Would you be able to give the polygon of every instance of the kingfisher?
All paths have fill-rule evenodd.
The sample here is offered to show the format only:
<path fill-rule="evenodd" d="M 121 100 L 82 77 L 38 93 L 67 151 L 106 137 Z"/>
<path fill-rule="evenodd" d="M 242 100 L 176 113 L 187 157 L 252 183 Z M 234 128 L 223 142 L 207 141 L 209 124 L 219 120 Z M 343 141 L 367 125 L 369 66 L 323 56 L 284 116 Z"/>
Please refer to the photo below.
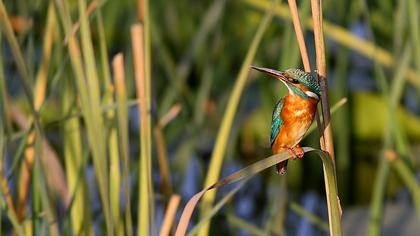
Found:
<path fill-rule="evenodd" d="M 273 153 L 277 154 L 285 150 L 289 152 L 292 157 L 301 159 L 305 153 L 299 145 L 300 142 L 313 121 L 317 108 L 318 101 L 320 100 L 320 87 L 318 77 L 310 73 L 305 72 L 300 69 L 288 69 L 284 71 L 279 71 L 271 69 L 252 66 L 252 68 L 265 73 L 280 80 L 288 88 L 288 94 L 277 102 L 273 111 L 271 129 L 270 142 Z M 281 162 L 276 165 L 277 173 L 286 174 L 287 160 Z"/>

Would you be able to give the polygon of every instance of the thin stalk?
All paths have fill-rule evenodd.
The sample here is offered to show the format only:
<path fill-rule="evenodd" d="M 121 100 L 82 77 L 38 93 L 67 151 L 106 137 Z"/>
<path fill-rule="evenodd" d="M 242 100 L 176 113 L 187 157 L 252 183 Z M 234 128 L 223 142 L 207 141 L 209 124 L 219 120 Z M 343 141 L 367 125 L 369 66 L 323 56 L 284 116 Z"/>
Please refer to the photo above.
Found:
<path fill-rule="evenodd" d="M 420 74 L 420 29 L 418 5 L 418 1 L 414 0 L 407 0 L 406 2 L 408 10 L 409 23 L 411 36 L 411 40 L 414 46 L 414 61 L 417 69 L 417 73 Z"/>
<path fill-rule="evenodd" d="M 114 58 L 112 63 L 113 67 L 116 92 L 117 109 L 118 129 L 119 138 L 120 146 L 120 155 L 122 156 L 123 164 L 123 171 L 124 193 L 126 207 L 125 214 L 125 219 L 126 235 L 133 235 L 132 223 L 131 208 L 130 192 L 129 177 L 130 170 L 129 163 L 129 148 L 128 121 L 127 95 L 125 82 L 124 61 L 123 55 L 119 52 Z"/>
<path fill-rule="evenodd" d="M 161 190 L 167 199 L 172 195 L 173 190 L 171 182 L 171 174 L 169 166 L 169 161 L 168 161 L 166 144 L 162 125 L 161 126 L 159 122 L 154 128 L 154 135 L 156 144 L 157 158 L 159 170 L 161 177 Z"/>
<path fill-rule="evenodd" d="M 375 183 L 373 191 L 372 196 L 370 207 L 370 217 L 368 227 L 368 236 L 376 236 L 380 235 L 382 218 L 383 214 L 383 205 L 384 199 L 390 168 L 389 162 L 384 157 L 380 156 L 381 159 L 379 164 L 377 173 L 376 174 Z M 386 135 L 389 136 L 391 135 Z"/>
<path fill-rule="evenodd" d="M 298 43 L 304 68 L 306 72 L 310 72 L 311 70 L 309 59 L 306 46 L 302 29 L 299 17 L 298 9 L 297 8 L 296 1 L 294 0 L 288 0 L 290 11 L 292 18 L 293 25 L 295 30 L 296 36 Z"/>
<path fill-rule="evenodd" d="M 115 231 L 117 235 L 123 235 L 123 227 L 120 215 L 120 200 L 121 178 L 121 172 L 119 156 L 118 134 L 117 127 L 118 129 L 118 124 L 115 110 L 108 110 L 105 115 L 108 129 L 107 136 L 108 137 L 106 141 L 108 145 L 108 150 L 110 163 L 109 170 L 109 195 L 111 212 L 115 226 Z M 99 7 L 96 11 L 97 27 L 99 35 L 99 42 L 102 77 L 102 86 L 105 90 L 105 94 L 103 98 L 103 103 L 108 104 L 114 102 L 114 89 L 111 83 L 110 69 L 108 63 L 108 56 L 106 42 L 101 9 Z"/>
<path fill-rule="evenodd" d="M 325 51 L 323 31 L 322 4 L 322 0 L 311 0 L 312 12 L 314 27 L 315 44 L 316 54 L 317 72 L 319 76 L 321 88 L 321 102 L 323 122 L 324 129 L 323 131 L 323 135 L 325 139 L 325 149 L 329 154 L 331 159 L 335 163 L 334 151 L 332 131 L 330 120 L 330 111 L 328 97 L 328 83 L 326 75 L 326 70 Z"/>
<path fill-rule="evenodd" d="M 215 146 L 211 158 L 207 175 L 204 186 L 208 186 L 213 183 L 218 179 L 220 172 L 230 132 L 236 112 L 243 89 L 244 89 L 249 72 L 249 68 L 255 56 L 258 47 L 265 31 L 269 25 L 273 16 L 271 10 L 268 10 L 259 25 L 256 33 L 249 48 L 241 68 L 226 108 L 220 128 L 217 136 Z M 204 217 L 211 208 L 215 197 L 216 191 L 212 191 L 210 194 L 206 195 L 201 204 L 201 217 Z M 203 226 L 197 235 L 204 236 L 209 234 L 210 222 L 209 222 Z"/>
<path fill-rule="evenodd" d="M 160 230 L 159 236 L 169 236 L 171 231 L 172 225 L 175 219 L 175 217 L 181 198 L 180 196 L 175 194 L 176 195 L 172 195 L 169 201 L 169 203 L 165 213 L 164 219 L 162 223 L 162 226 Z"/>
<path fill-rule="evenodd" d="M 393 153 L 395 155 L 387 155 L 388 160 L 391 161 L 391 166 L 396 172 L 403 181 L 407 187 L 411 194 L 417 214 L 418 219 L 420 219 L 420 187 L 416 178 L 415 173 L 405 164 L 403 160 Z"/>
<path fill-rule="evenodd" d="M 143 28 L 142 36 L 144 41 L 143 49 L 144 49 L 143 61 L 144 65 L 144 72 L 142 73 L 144 78 L 144 99 L 143 103 L 146 107 L 144 108 L 146 112 L 144 127 L 143 127 L 146 136 L 142 136 L 146 139 L 143 144 L 144 144 L 143 148 L 147 157 L 145 161 L 148 176 L 147 181 L 147 188 L 148 194 L 150 198 L 148 204 L 150 205 L 151 235 L 157 235 L 156 227 L 155 222 L 155 217 L 154 196 L 152 175 L 151 171 L 152 167 L 152 158 L 151 154 L 152 144 L 152 134 L 151 111 L 151 66 L 151 29 L 150 31 L 151 23 L 151 17 L 149 7 L 149 0 L 138 0 L 138 5 L 137 3 L 139 20 L 142 24 Z M 138 77 L 136 74 L 136 81 L 138 81 Z M 139 63 L 138 59 L 136 63 Z"/>
<path fill-rule="evenodd" d="M 150 164 L 151 160 L 150 139 L 150 134 L 148 131 L 150 128 L 150 124 L 148 121 L 151 115 L 148 109 L 146 89 L 147 91 L 145 69 L 145 58 L 144 29 L 142 25 L 137 24 L 132 26 L 131 30 L 133 54 L 133 59 L 135 75 L 136 89 L 137 96 L 140 101 L 140 147 L 139 176 L 139 194 L 138 229 L 138 235 L 148 235 L 150 227 L 151 213 L 152 204 L 154 200 L 149 191 L 151 180 L 151 173 Z"/>
<path fill-rule="evenodd" d="M 86 201 L 87 191 L 85 179 L 85 172 L 83 166 L 83 154 L 80 128 L 80 121 L 77 119 L 71 119 L 64 123 L 63 128 L 63 146 L 67 180 L 70 196 L 72 196 L 72 202 L 70 212 L 72 230 L 75 235 L 85 234 L 86 235 L 93 235 L 93 230 L 91 226 L 92 221 L 88 202 Z M 73 87 L 69 80 L 64 80 L 64 91 L 62 91 L 62 108 L 64 114 L 71 112 L 72 109 L 74 109 L 73 105 L 76 98 Z"/>
<path fill-rule="evenodd" d="M 314 28 L 314 32 L 316 55 L 317 72 L 320 80 L 321 92 L 321 103 L 323 122 L 322 126 L 324 129 L 322 135 L 324 137 L 325 143 L 321 140 L 321 145 L 325 145 L 324 149 L 328 154 L 327 159 L 331 161 L 330 163 L 323 159 L 323 164 L 325 188 L 327 199 L 328 214 L 329 218 L 330 235 L 342 235 L 341 226 L 341 207 L 339 207 L 339 201 L 336 182 L 335 161 L 333 139 L 330 118 L 330 110 L 328 98 L 328 83 L 326 75 L 326 69 L 325 52 L 323 30 L 322 4 L 322 0 L 311 0 L 312 14 Z M 334 179 L 334 184 L 329 180 Z"/>

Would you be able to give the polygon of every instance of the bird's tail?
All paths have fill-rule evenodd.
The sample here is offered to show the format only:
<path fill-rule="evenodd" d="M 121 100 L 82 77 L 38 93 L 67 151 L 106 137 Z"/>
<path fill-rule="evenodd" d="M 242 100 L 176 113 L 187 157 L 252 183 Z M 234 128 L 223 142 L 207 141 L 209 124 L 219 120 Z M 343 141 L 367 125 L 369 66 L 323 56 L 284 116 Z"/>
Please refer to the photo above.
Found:
<path fill-rule="evenodd" d="M 281 162 L 277 164 L 276 165 L 276 170 L 278 174 L 284 175 L 286 172 L 288 161 L 289 160 L 286 160 Z M 278 150 L 274 150 L 274 154 L 277 154 L 281 152 L 282 150 L 280 149 Z"/>
<path fill-rule="evenodd" d="M 286 172 L 288 161 L 289 160 L 286 160 L 281 162 L 277 164 L 276 163 L 276 167 L 277 173 L 278 173 L 282 175 L 284 175 Z"/>

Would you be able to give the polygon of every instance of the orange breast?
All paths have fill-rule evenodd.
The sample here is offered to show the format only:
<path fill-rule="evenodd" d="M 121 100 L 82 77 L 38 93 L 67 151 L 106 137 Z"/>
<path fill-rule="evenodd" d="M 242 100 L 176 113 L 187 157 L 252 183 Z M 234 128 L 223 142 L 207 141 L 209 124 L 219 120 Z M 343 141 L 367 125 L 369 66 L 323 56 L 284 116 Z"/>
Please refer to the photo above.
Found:
<path fill-rule="evenodd" d="M 285 97 L 282 111 L 280 115 L 283 121 L 283 122 L 276 140 L 274 146 L 278 148 L 283 147 L 293 147 L 299 143 L 303 137 L 313 120 L 315 113 L 317 105 L 317 101 L 314 99 L 304 99 L 296 95 L 289 95 Z"/>

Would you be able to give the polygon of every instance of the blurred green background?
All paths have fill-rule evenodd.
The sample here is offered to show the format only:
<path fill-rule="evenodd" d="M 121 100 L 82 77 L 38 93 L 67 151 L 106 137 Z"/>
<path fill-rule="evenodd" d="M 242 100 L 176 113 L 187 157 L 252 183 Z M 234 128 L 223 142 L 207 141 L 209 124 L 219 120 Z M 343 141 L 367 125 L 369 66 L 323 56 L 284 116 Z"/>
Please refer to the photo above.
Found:
<path fill-rule="evenodd" d="M 139 174 L 142 170 L 139 131 L 141 126 L 136 89 L 131 27 L 140 20 L 145 26 L 146 62 L 150 58 L 150 96 L 151 132 L 149 136 L 151 168 L 149 195 L 152 191 L 150 234 L 159 233 L 170 196 L 177 193 L 182 199 L 175 218 L 175 226 L 186 201 L 203 188 L 216 140 L 236 83 L 243 76 L 245 82 L 232 123 L 228 128 L 226 148 L 223 155 L 220 178 L 272 154 L 269 145 L 271 114 L 277 100 L 288 92 L 280 82 L 250 70 L 249 64 L 278 69 L 303 68 L 288 6 L 286 1 L 253 0 L 149 1 L 147 9 L 139 7 L 145 2 L 130 0 L 66 1 L 18 0 L 1 2 L 0 66 L 1 118 L 0 135 L 1 169 L 0 234 L 10 235 L 14 232 L 37 235 L 141 234 L 138 218 L 141 195 Z M 415 235 L 419 233 L 420 193 L 419 187 L 420 125 L 420 65 L 419 0 L 388 1 L 380 0 L 335 1 L 323 0 L 323 10 L 330 105 L 334 106 L 332 120 L 339 194 L 342 207 L 344 233 L 350 235 Z M 328 221 L 321 161 L 308 154 L 302 160 L 290 161 L 287 176 L 276 175 L 274 168 L 265 171 L 248 181 L 213 218 L 209 235 L 328 235 Z M 316 68 L 310 0 L 297 1 L 312 69 Z M 121 52 L 124 56 L 125 80 L 125 92 L 118 83 L 112 63 L 115 55 Z M 319 147 L 319 135 L 316 129 L 302 141 L 301 146 Z M 218 191 L 216 201 L 222 199 L 234 187 L 225 187 Z M 197 209 L 192 221 L 195 226 L 201 217 Z M 145 9 L 145 20 L 140 16 Z M 74 42 L 80 47 L 75 51 Z"/>

